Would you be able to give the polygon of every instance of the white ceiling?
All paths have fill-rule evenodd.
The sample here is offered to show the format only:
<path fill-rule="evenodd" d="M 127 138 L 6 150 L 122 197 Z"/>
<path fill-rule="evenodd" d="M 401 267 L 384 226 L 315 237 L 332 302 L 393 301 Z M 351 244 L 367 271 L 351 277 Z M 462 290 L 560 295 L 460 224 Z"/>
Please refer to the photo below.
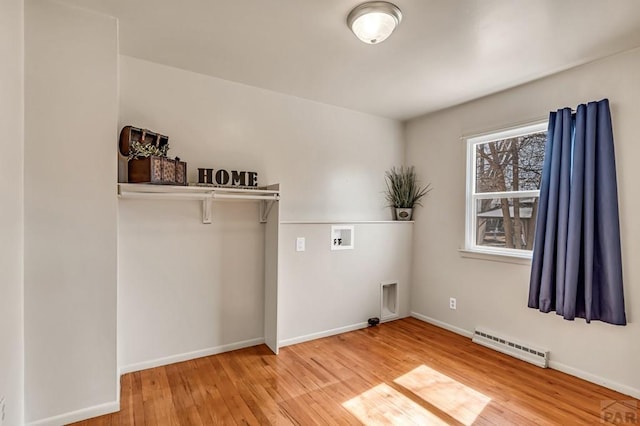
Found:
<path fill-rule="evenodd" d="M 345 24 L 346 16 L 360 0 L 62 0 L 67 3 L 117 17 L 120 22 L 120 47 L 123 54 L 291 95 L 387 117 L 404 120 L 502 90 L 599 58 L 640 46 L 640 0 L 394 0 L 403 12 L 403 21 L 394 34 L 380 45 L 367 45 L 357 40 Z"/>

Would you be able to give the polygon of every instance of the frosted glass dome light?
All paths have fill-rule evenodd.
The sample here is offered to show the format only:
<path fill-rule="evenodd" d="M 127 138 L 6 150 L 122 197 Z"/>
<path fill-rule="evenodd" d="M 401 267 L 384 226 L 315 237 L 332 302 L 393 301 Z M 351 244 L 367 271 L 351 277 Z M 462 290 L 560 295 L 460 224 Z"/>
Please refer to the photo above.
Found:
<path fill-rule="evenodd" d="M 396 6 L 390 3 L 382 1 L 375 1 L 361 4 L 352 10 L 347 17 L 347 23 L 355 35 L 362 41 L 368 44 L 377 44 L 387 39 L 395 29 L 401 21 L 402 17 L 400 9 Z"/>

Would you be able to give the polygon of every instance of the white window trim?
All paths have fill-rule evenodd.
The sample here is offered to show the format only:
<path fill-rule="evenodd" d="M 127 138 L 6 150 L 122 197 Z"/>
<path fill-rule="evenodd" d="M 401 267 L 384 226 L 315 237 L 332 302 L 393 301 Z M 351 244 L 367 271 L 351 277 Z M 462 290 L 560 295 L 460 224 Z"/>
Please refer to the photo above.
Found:
<path fill-rule="evenodd" d="M 480 246 L 476 244 L 476 217 L 475 213 L 476 199 L 501 198 L 506 195 L 510 198 L 522 198 L 534 196 L 539 197 L 539 191 L 516 191 L 475 194 L 475 189 L 476 178 L 475 174 L 476 166 L 476 145 L 525 135 L 548 130 L 548 120 L 543 120 L 504 130 L 478 135 L 471 136 L 463 138 L 467 145 L 467 163 L 466 172 L 467 176 L 466 189 L 465 238 L 465 245 L 461 253 L 477 253 L 492 256 L 527 259 L 532 259 L 532 252 L 526 250 Z"/>

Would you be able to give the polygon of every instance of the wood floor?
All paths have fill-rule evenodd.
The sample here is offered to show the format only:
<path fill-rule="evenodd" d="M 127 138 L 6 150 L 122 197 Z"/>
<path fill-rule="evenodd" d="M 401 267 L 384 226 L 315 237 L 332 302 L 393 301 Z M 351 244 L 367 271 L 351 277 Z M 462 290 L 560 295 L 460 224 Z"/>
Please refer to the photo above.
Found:
<path fill-rule="evenodd" d="M 616 424 L 640 424 L 640 402 L 632 398 L 550 369 L 542 369 L 474 344 L 468 339 L 414 319 L 408 318 L 361 330 L 283 348 L 277 357 L 264 345 L 129 374 L 122 377 L 121 412 L 81 422 L 75 425 L 236 425 L 393 424 L 558 425 L 601 424 L 603 419 Z"/>

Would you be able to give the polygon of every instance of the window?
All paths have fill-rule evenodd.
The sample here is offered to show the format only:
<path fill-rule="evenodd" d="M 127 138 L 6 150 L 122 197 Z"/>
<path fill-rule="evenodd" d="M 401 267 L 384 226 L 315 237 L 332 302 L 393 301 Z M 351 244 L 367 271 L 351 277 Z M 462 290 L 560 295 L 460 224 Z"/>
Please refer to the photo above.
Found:
<path fill-rule="evenodd" d="M 477 252 L 530 258 L 534 239 L 535 224 L 547 131 L 547 121 L 504 131 L 473 137 L 467 139 L 467 171 L 466 250 Z"/>

